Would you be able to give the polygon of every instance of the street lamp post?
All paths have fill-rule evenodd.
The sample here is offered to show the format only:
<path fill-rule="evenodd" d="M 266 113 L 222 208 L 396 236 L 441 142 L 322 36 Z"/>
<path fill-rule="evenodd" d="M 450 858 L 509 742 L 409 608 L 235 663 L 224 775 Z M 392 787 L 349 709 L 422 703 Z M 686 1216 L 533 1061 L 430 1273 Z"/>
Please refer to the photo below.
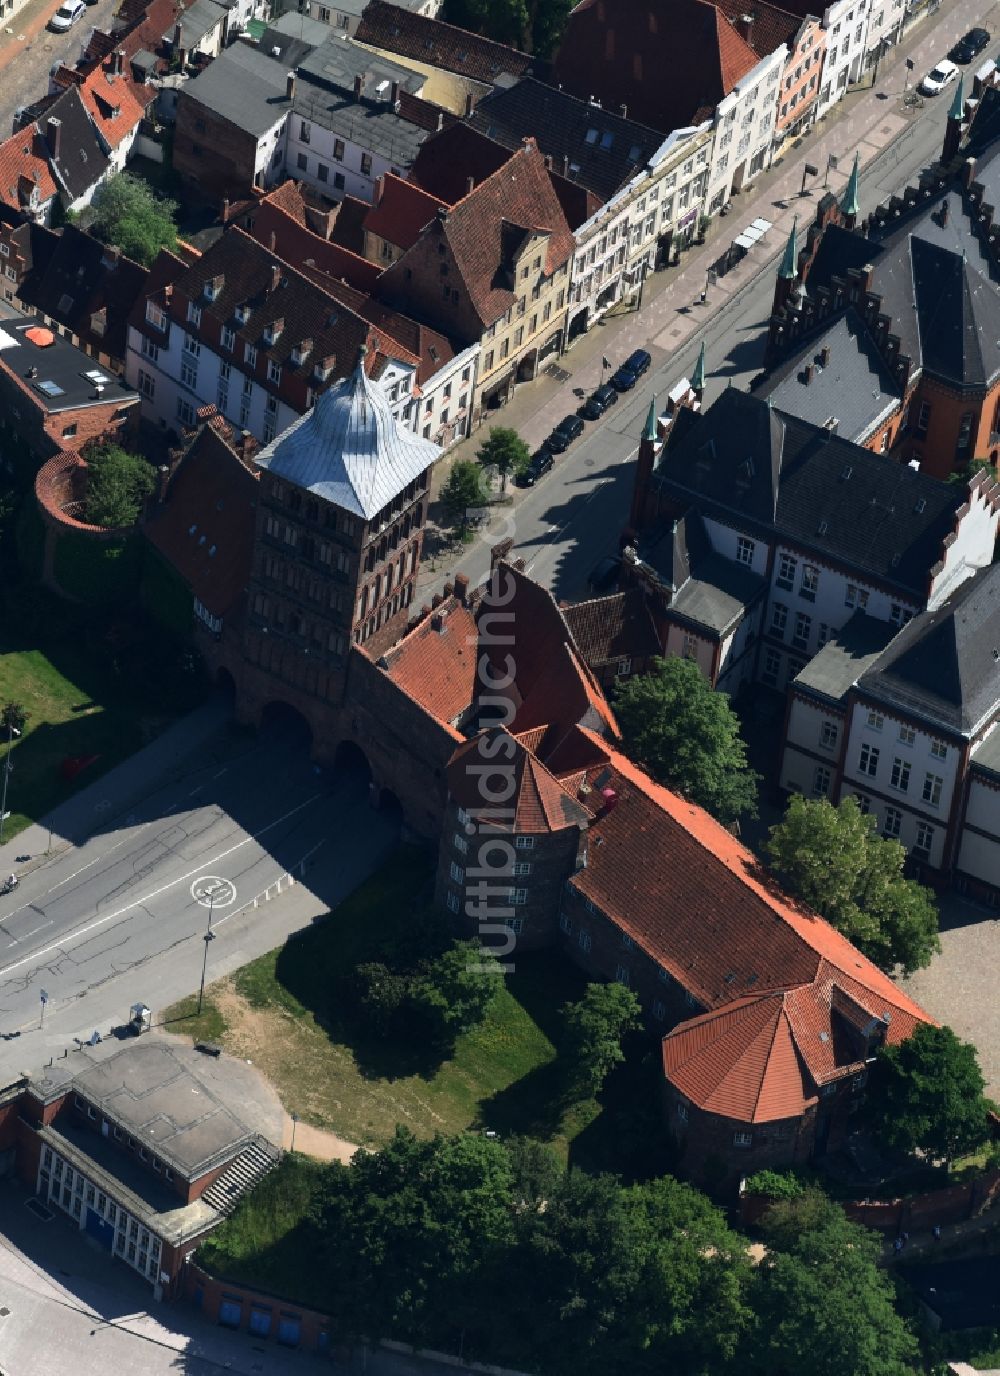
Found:
<path fill-rule="evenodd" d="M 12 720 L 8 720 L 8 747 L 5 762 L 2 795 L 0 802 L 0 844 L 3 840 L 4 826 L 7 815 L 7 798 L 9 778 L 12 768 L 11 757 L 13 740 L 15 736 L 19 737 L 21 733 L 14 725 Z"/>
<path fill-rule="evenodd" d="M 295 1139 L 296 1127 L 300 1117 L 295 1113 L 293 1112 L 290 1114 L 292 1126 L 291 1137 L 290 1153 L 294 1153 L 295 1145 Z"/>
<path fill-rule="evenodd" d="M 204 937 L 204 948 L 203 965 L 198 1000 L 197 1013 L 200 1017 L 202 1011 L 204 991 L 207 971 L 207 960 L 209 945 L 214 938 L 212 930 L 212 921 L 214 901 L 214 891 L 209 894 L 209 908 L 208 927 Z"/>

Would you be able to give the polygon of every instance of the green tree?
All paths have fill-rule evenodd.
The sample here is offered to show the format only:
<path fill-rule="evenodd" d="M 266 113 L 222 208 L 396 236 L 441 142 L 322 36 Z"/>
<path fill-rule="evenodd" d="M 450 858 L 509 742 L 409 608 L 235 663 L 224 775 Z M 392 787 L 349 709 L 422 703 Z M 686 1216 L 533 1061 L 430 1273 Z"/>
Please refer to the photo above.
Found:
<path fill-rule="evenodd" d="M 450 474 L 440 493 L 440 501 L 446 525 L 463 537 L 469 528 L 475 512 L 487 504 L 489 496 L 482 470 L 478 464 L 470 460 L 457 460 L 453 466 Z"/>
<path fill-rule="evenodd" d="M 729 1230 L 720 1213 L 700 1193 L 668 1177 L 626 1190 L 610 1176 L 593 1177 L 575 1170 L 563 1176 L 547 1199 L 545 1209 L 518 1217 L 519 1244 L 511 1271 L 509 1359 L 555 1375 L 601 1370 L 614 1376 L 718 1371 L 733 1355 L 750 1317 L 744 1298 L 750 1272 L 743 1240 Z"/>
<path fill-rule="evenodd" d="M 10 701 L 5 704 L 0 712 L 0 721 L 4 735 L 18 734 L 23 731 L 29 715 L 21 702 Z"/>
<path fill-rule="evenodd" d="M 114 443 L 90 448 L 87 452 L 88 478 L 86 505 L 87 520 L 93 524 L 109 528 L 133 525 L 138 518 L 145 500 L 155 488 L 155 474 L 151 465 L 143 458 L 129 453 Z"/>
<path fill-rule="evenodd" d="M 515 430 L 503 427 L 493 427 L 478 450 L 476 457 L 485 470 L 498 473 L 501 481 L 501 491 L 506 491 L 508 476 L 512 474 L 516 477 L 525 469 L 530 461 L 530 451 L 526 443 L 520 438 Z"/>
<path fill-rule="evenodd" d="M 920 1024 L 909 1038 L 898 1044 L 884 1046 L 879 1052 L 870 1081 L 869 1100 L 874 1129 L 881 1140 L 892 1149 L 908 1153 L 920 1151 L 949 1163 L 958 1156 L 978 1150 L 988 1138 L 990 1105 L 984 1094 L 985 1084 L 973 1045 L 961 1041 L 950 1028 Z"/>
<path fill-rule="evenodd" d="M 531 40 L 531 23 L 526 0 L 446 0 L 440 17 L 447 22 L 502 43 L 523 49 Z"/>
<path fill-rule="evenodd" d="M 813 1199 L 814 1211 L 809 1226 L 770 1235 L 770 1249 L 754 1273 L 752 1298 L 758 1321 L 746 1353 L 750 1370 L 776 1376 L 794 1376 L 807 1371 L 812 1376 L 913 1376 L 919 1352 L 916 1341 L 895 1309 L 893 1284 L 886 1272 L 878 1267 L 882 1242 L 877 1236 L 849 1221 L 839 1207 L 825 1200 L 819 1206 Z M 799 1205 L 801 1222 L 802 1200 L 783 1202 L 787 1211 Z"/>
<path fill-rule="evenodd" d="M 505 1140 L 505 1145 L 510 1156 L 513 1178 L 513 1198 L 516 1208 L 538 1208 L 544 1206 L 557 1187 L 565 1171 L 559 1159 L 549 1147 L 532 1138 L 515 1136 Z"/>
<path fill-rule="evenodd" d="M 502 970 L 494 957 L 474 940 L 456 942 L 415 976 L 409 999 L 411 1006 L 425 1024 L 432 1039 L 439 1044 L 450 1045 L 461 1034 L 480 1024 L 486 1017 L 502 984 Z"/>
<path fill-rule="evenodd" d="M 614 705 L 627 753 L 651 772 L 658 781 L 684 794 L 725 824 L 733 823 L 742 815 L 755 817 L 758 776 L 748 767 L 745 745 L 727 695 L 713 690 L 693 660 L 682 658 L 654 659 L 652 673 L 631 678 L 616 691 Z"/>
<path fill-rule="evenodd" d="M 148 267 L 162 248 L 173 249 L 177 244 L 176 218 L 177 203 L 158 196 L 146 182 L 128 173 L 122 172 L 108 179 L 95 194 L 93 205 L 95 216 L 91 228 L 99 238 L 120 248 L 125 256 Z"/>
<path fill-rule="evenodd" d="M 898 963 L 907 974 L 928 964 L 939 948 L 937 909 L 929 889 L 903 877 L 905 851 L 898 841 L 879 838 L 874 817 L 861 813 L 855 797 L 845 798 L 836 808 L 826 800 L 808 800 L 797 794 L 790 799 L 784 820 L 771 828 L 766 850 L 774 872 L 789 891 L 823 915 L 861 949 L 879 967 L 891 971 Z"/>
<path fill-rule="evenodd" d="M 351 1166 L 332 1171 L 315 1213 L 325 1244 L 317 1260 L 330 1276 L 330 1308 L 341 1334 L 377 1339 L 386 1336 L 457 1349 L 460 1334 L 494 1299 L 480 1288 L 496 1254 L 505 1252 L 513 1240 L 512 1171 L 509 1155 L 500 1143 L 472 1133 L 421 1141 L 401 1126 L 392 1140 L 377 1153 L 357 1152 Z"/>
<path fill-rule="evenodd" d="M 635 993 L 621 984 L 589 984 L 582 999 L 563 1008 L 565 1032 L 564 1052 L 567 1072 L 567 1089 L 570 1096 L 577 1099 L 595 1096 L 600 1091 L 609 1072 L 624 1060 L 621 1040 L 627 1032 L 637 1030 L 641 1026 L 640 1005 Z"/>

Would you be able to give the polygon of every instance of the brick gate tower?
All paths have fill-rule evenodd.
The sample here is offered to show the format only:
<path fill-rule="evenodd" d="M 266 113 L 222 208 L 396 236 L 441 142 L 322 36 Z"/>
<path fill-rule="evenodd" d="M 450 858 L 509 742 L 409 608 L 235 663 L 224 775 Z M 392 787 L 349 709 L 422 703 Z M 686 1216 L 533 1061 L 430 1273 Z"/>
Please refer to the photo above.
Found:
<path fill-rule="evenodd" d="M 238 713 L 246 721 L 257 721 L 266 703 L 277 700 L 297 708 L 310 724 L 316 745 L 336 730 L 335 713 L 343 697 L 350 647 L 358 644 L 377 657 L 405 628 L 414 592 L 428 502 L 429 470 L 441 449 L 401 426 L 392 416 L 386 397 L 365 371 L 366 351 L 362 349 L 354 373 L 322 394 L 313 408 L 255 458 L 260 474 L 253 556 L 243 633 L 241 670 L 237 680 Z"/>

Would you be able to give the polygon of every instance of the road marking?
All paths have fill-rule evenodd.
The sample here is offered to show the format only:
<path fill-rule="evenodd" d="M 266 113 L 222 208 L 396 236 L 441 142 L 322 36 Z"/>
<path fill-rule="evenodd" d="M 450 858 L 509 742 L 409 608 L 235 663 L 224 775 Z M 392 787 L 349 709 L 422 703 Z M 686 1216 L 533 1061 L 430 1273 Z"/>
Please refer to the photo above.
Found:
<path fill-rule="evenodd" d="M 201 876 L 192 883 L 190 890 L 193 898 L 203 907 L 214 908 L 228 907 L 234 902 L 237 894 L 236 887 L 230 880 L 220 876 L 207 875 Z"/>
<path fill-rule="evenodd" d="M 11 940 L 9 944 L 11 946 L 18 944 L 22 941 L 26 940 L 53 924 L 53 920 L 49 920 L 30 932 L 22 935 L 22 937 Z"/>
<path fill-rule="evenodd" d="M 0 978 L 4 977 L 32 961 L 40 961 L 52 953 L 60 950 L 72 940 L 85 936 L 104 925 L 123 916 L 135 908 L 143 906 L 170 889 L 195 877 L 199 869 L 194 869 L 129 904 L 92 922 L 86 926 L 66 934 L 65 938 L 12 964 L 0 967 Z M 323 797 L 324 793 L 317 793 L 254 833 L 212 858 L 209 863 L 215 864 L 249 844 Z"/>

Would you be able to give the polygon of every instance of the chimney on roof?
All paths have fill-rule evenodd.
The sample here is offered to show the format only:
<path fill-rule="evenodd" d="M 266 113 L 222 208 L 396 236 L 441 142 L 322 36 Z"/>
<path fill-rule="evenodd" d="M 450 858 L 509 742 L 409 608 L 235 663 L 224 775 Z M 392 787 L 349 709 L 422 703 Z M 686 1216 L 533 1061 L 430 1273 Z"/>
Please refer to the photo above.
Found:
<path fill-rule="evenodd" d="M 439 109 L 437 117 L 436 130 L 438 133 L 443 129 L 444 117 L 444 111 Z"/>
<path fill-rule="evenodd" d="M 228 197 L 223 198 L 220 215 L 222 225 L 225 226 L 228 220 L 230 211 L 230 201 Z"/>
<path fill-rule="evenodd" d="M 377 208 L 381 203 L 384 196 L 385 184 L 385 175 L 381 174 L 376 178 L 373 189 L 373 206 Z"/>
<path fill-rule="evenodd" d="M 473 112 L 475 107 L 473 94 L 470 92 L 465 95 L 464 112 L 465 118 L 469 118 Z"/>
<path fill-rule="evenodd" d="M 439 206 L 436 213 L 436 216 L 439 222 L 444 223 L 448 218 L 448 210 L 447 206 Z"/>
<path fill-rule="evenodd" d="M 365 86 L 365 77 L 364 73 L 357 73 L 354 79 L 354 96 L 355 100 L 361 100 Z"/>
<path fill-rule="evenodd" d="M 821 366 L 825 368 L 829 366 L 831 357 L 831 350 L 828 345 L 824 345 L 820 352 L 820 360 Z"/>
<path fill-rule="evenodd" d="M 805 365 L 803 376 L 804 385 L 809 385 L 813 378 L 815 371 L 815 367 L 814 363 L 810 362 Z"/>
<path fill-rule="evenodd" d="M 444 628 L 445 618 L 443 614 L 438 611 L 433 614 L 431 618 L 431 626 L 433 631 L 439 634 L 443 632 Z"/>
<path fill-rule="evenodd" d="M 168 304 L 171 299 L 173 291 L 173 283 L 168 283 L 164 285 L 163 291 L 165 300 Z"/>
<path fill-rule="evenodd" d="M 446 581 L 443 587 L 443 592 L 445 599 L 450 598 L 454 593 L 454 584 L 450 581 Z"/>
<path fill-rule="evenodd" d="M 394 107 L 398 104 L 400 92 L 400 84 L 398 80 L 391 81 L 390 90 L 390 104 Z"/>
<path fill-rule="evenodd" d="M 175 25 L 172 45 L 175 56 L 182 52 L 182 43 L 183 29 L 181 21 L 179 19 Z"/>
<path fill-rule="evenodd" d="M 468 175 L 466 183 L 466 194 L 470 194 L 475 188 L 476 183 L 474 175 Z"/>
<path fill-rule="evenodd" d="M 942 228 L 948 225 L 950 209 L 948 199 L 946 197 L 941 204 L 939 212 L 939 223 Z"/>
<path fill-rule="evenodd" d="M 102 263 L 109 268 L 113 268 L 117 266 L 121 255 L 121 250 L 117 245 L 105 244 L 102 250 Z"/>
<path fill-rule="evenodd" d="M 603 816 L 611 812 L 617 804 L 618 800 L 618 795 L 616 790 L 610 786 L 606 786 L 600 790 L 601 802 L 600 815 Z"/>
<path fill-rule="evenodd" d="M 454 582 L 454 591 L 456 598 L 462 606 L 468 605 L 469 578 L 466 574 L 460 573 L 455 575 Z"/>
<path fill-rule="evenodd" d="M 269 250 L 274 253 L 276 246 L 276 231 L 272 229 L 269 236 Z"/>
<path fill-rule="evenodd" d="M 286 99 L 291 102 L 294 99 L 296 86 L 296 73 L 293 69 L 286 74 Z"/>
<path fill-rule="evenodd" d="M 124 66 L 124 58 L 125 56 L 123 48 L 117 48 L 114 54 L 114 64 L 113 69 L 115 74 L 119 75 L 123 74 Z"/>
<path fill-rule="evenodd" d="M 742 13 L 735 22 L 735 28 L 740 35 L 747 43 L 751 42 L 754 23 L 754 18 L 753 14 L 747 13 Z"/>
<path fill-rule="evenodd" d="M 259 448 L 258 442 L 250 430 L 243 430 L 236 448 L 238 452 L 245 464 L 249 465 L 254 455 Z"/>
<path fill-rule="evenodd" d="M 961 174 L 963 187 L 968 191 L 975 180 L 977 161 L 975 157 L 967 157 L 964 161 Z"/>
<path fill-rule="evenodd" d="M 46 141 L 50 156 L 54 160 L 58 160 L 60 151 L 61 121 L 55 117 L 49 117 L 47 121 L 46 134 Z"/>
<path fill-rule="evenodd" d="M 621 103 L 619 112 L 622 119 L 627 118 L 628 111 L 628 107 L 626 103 Z"/>
<path fill-rule="evenodd" d="M 562 177 L 568 177 L 569 173 L 569 155 L 564 153 L 562 157 Z"/>
<path fill-rule="evenodd" d="M 270 283 L 267 294 L 269 295 L 278 289 L 282 276 L 282 269 L 280 265 L 275 263 L 271 265 L 271 270 Z"/>

